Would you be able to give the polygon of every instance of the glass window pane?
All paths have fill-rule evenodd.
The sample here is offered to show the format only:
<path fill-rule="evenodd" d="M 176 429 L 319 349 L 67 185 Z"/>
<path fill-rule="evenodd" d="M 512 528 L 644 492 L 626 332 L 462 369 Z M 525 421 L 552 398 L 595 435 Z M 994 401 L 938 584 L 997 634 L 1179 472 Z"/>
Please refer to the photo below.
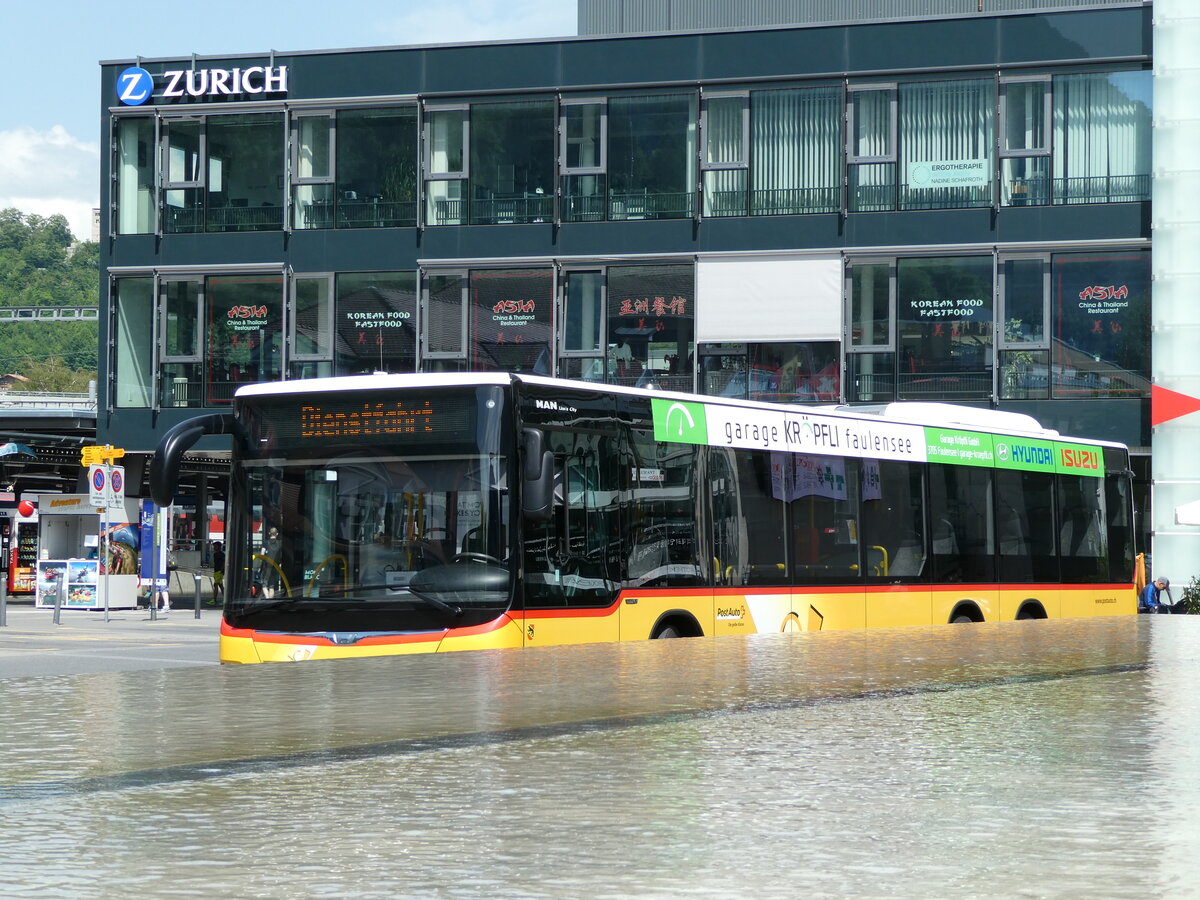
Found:
<path fill-rule="evenodd" d="M 564 170 L 597 169 L 602 167 L 602 140 L 604 104 L 570 104 L 562 107 L 565 149 L 564 160 Z"/>
<path fill-rule="evenodd" d="M 842 110 L 842 91 L 839 86 L 805 89 L 755 92 L 751 95 L 753 159 L 753 188 L 751 210 L 754 215 L 809 213 L 837 211 L 841 204 Z"/>
<path fill-rule="evenodd" d="M 1045 327 L 1047 298 L 1045 294 L 1045 262 L 1041 259 L 1010 259 L 1003 262 L 1004 286 L 1004 306 L 1005 314 L 1003 338 L 1006 343 L 1041 343 L 1046 340 Z"/>
<path fill-rule="evenodd" d="M 417 218 L 417 115 L 415 107 L 342 110 L 337 115 L 337 227 L 386 227 L 415 226 Z"/>
<path fill-rule="evenodd" d="M 695 172 L 695 94 L 615 98 L 609 101 L 609 150 L 608 154 L 609 198 L 609 219 L 685 218 L 693 215 Z"/>
<path fill-rule="evenodd" d="M 848 176 L 848 201 L 849 211 L 860 212 L 885 211 L 895 209 L 897 201 L 897 167 L 894 162 L 871 164 L 857 164 L 849 167 Z"/>
<path fill-rule="evenodd" d="M 692 364 L 694 325 L 694 277 L 691 265 L 612 267 L 608 269 L 608 350 L 610 383 L 644 386 L 654 385 L 661 388 L 688 391 L 692 389 Z"/>
<path fill-rule="evenodd" d="M 160 404 L 165 407 L 197 407 L 203 405 L 202 378 L 202 364 L 200 360 L 200 329 L 198 304 L 200 293 L 200 283 L 196 281 L 170 281 L 161 284 L 163 314 L 162 357 L 164 361 L 160 375 L 161 393 Z"/>
<path fill-rule="evenodd" d="M 996 537 L 999 556 L 999 580 L 1005 583 L 1053 582 L 1059 579 L 1054 490 L 1055 476 L 1041 473 L 996 469 Z"/>
<path fill-rule="evenodd" d="M 565 275 L 564 302 L 564 313 L 565 317 L 563 347 L 567 351 L 603 351 L 603 272 L 570 272 Z"/>
<path fill-rule="evenodd" d="M 891 317 L 890 288 L 890 266 L 886 264 L 865 264 L 851 266 L 851 286 L 850 341 L 852 347 L 887 346 L 891 343 L 890 321 Z"/>
<path fill-rule="evenodd" d="M 854 352 L 847 354 L 847 400 L 851 402 L 889 402 L 896 399 L 895 380 L 895 354 L 891 352 L 869 353 Z"/>
<path fill-rule="evenodd" d="M 463 276 L 459 274 L 444 275 L 431 275 L 427 281 L 428 298 L 424 312 L 426 321 L 426 352 L 440 354 L 465 354 L 463 343 L 464 310 L 463 305 Z"/>
<path fill-rule="evenodd" d="M 171 184 L 198 184 L 202 173 L 200 153 L 203 124 L 199 121 L 181 121 L 169 121 L 166 126 L 167 132 L 167 182 Z"/>
<path fill-rule="evenodd" d="M 392 272 L 339 273 L 336 278 L 336 374 L 358 374 L 382 371 L 397 373 L 412 372 L 416 368 L 417 272 Z"/>
<path fill-rule="evenodd" d="M 474 371 L 508 371 L 552 375 L 551 338 L 553 331 L 553 270 L 473 270 L 470 284 L 472 316 L 470 369 Z"/>
<path fill-rule="evenodd" d="M 1055 203 L 1123 202 L 1150 199 L 1152 110 L 1152 72 L 1099 73 L 1055 76 L 1053 85 Z"/>
<path fill-rule="evenodd" d="M 427 151 L 428 159 L 428 175 L 451 175 L 463 173 L 466 158 L 464 154 L 464 142 L 467 111 L 458 109 L 452 110 L 432 110 L 428 112 L 428 123 L 429 135 Z"/>
<path fill-rule="evenodd" d="M 189 358 L 200 356 L 199 344 L 200 323 L 198 319 L 198 301 L 200 290 L 200 283 L 196 281 L 172 281 L 163 283 L 162 290 L 165 311 L 163 343 L 163 357 L 167 359 L 180 357 Z"/>
<path fill-rule="evenodd" d="M 743 97 L 721 97 L 705 100 L 706 122 L 704 157 L 705 163 L 745 163 L 747 159 L 744 123 L 744 115 L 747 99 Z"/>
<path fill-rule="evenodd" d="M 1006 350 L 1000 352 L 1000 382 L 999 387 L 1001 399 L 1046 399 L 1049 395 L 1049 350 Z"/>
<path fill-rule="evenodd" d="M 1031 206 L 1048 204 L 1050 199 L 1050 158 L 1046 156 L 1007 158 L 1002 159 L 1001 201 L 1004 206 Z"/>
<path fill-rule="evenodd" d="M 994 532 L 992 526 L 993 519 L 992 468 L 951 465 L 930 465 L 929 469 L 931 538 L 934 581 L 941 583 L 987 583 L 996 581 Z"/>
<path fill-rule="evenodd" d="M 207 127 L 208 181 L 207 186 L 207 231 L 247 231 L 282 229 L 283 206 L 284 151 L 282 114 L 209 117 Z"/>
<path fill-rule="evenodd" d="M 985 399 L 992 394 L 992 259 L 988 257 L 947 257 L 927 259 L 902 259 L 898 261 L 897 288 L 897 323 L 899 350 L 899 395 L 901 399 Z"/>
<path fill-rule="evenodd" d="M 1107 517 L 1104 479 L 1095 477 L 1058 476 L 1058 512 L 1061 577 L 1063 582 L 1100 583 L 1108 580 L 1108 552 L 1105 527 Z"/>
<path fill-rule="evenodd" d="M 1005 99 L 1005 118 L 1003 136 L 1003 149 L 1008 151 L 1031 150 L 1044 150 L 1047 146 L 1047 124 L 1045 120 L 1045 101 L 1049 83 L 1044 81 L 1009 83 L 1002 86 Z"/>
<path fill-rule="evenodd" d="M 471 160 L 470 173 L 471 223 L 479 224 L 547 222 L 553 217 L 554 163 L 554 105 L 551 100 L 515 103 L 474 104 L 471 109 Z"/>
<path fill-rule="evenodd" d="M 144 234 L 154 232 L 154 193 L 155 187 L 154 144 L 155 125 L 152 118 L 124 118 L 117 121 L 118 160 L 117 165 L 117 234 Z"/>
<path fill-rule="evenodd" d="M 852 158 L 890 157 L 895 155 L 892 124 L 892 105 L 893 91 L 889 89 L 875 90 L 858 90 L 850 92 L 850 99 L 853 127 L 850 137 L 850 154 Z"/>
<path fill-rule="evenodd" d="M 153 333 L 153 278 L 129 278 L 116 281 L 114 291 L 116 310 L 116 331 L 114 343 L 114 374 L 112 387 L 114 406 L 121 408 L 145 408 L 151 406 L 153 391 L 154 346 L 151 337 Z"/>
<path fill-rule="evenodd" d="M 786 530 L 786 513 L 787 487 L 784 482 L 784 471 L 790 464 L 792 455 L 777 452 L 734 450 L 735 472 L 740 500 L 740 532 L 745 535 L 741 559 L 741 572 L 730 573 L 728 564 L 723 575 L 726 581 L 733 584 L 756 585 L 788 585 Z"/>
<path fill-rule="evenodd" d="M 868 578 L 927 580 L 929 576 L 924 535 L 923 465 L 912 463 L 863 459 L 862 464 L 862 537 Z"/>
<path fill-rule="evenodd" d="M 563 177 L 562 186 L 564 197 L 563 220 L 571 222 L 588 221 L 602 221 L 605 217 L 606 176 L 601 174 L 592 175 L 568 175 Z"/>
<path fill-rule="evenodd" d="M 326 178 L 332 176 L 332 120 L 327 114 L 317 116 L 304 116 L 296 118 L 297 148 L 297 168 L 294 176 L 301 178 Z"/>
<path fill-rule="evenodd" d="M 822 342 L 785 342 L 753 343 L 749 345 L 748 398 L 761 401 L 795 403 L 818 402 L 835 402 L 840 400 L 840 364 L 839 343 L 835 341 Z"/>
<path fill-rule="evenodd" d="M 991 79 L 963 80 L 901 84 L 899 90 L 899 118 L 902 182 L 899 195 L 901 209 L 925 209 L 990 206 L 993 200 L 994 144 L 993 130 L 995 85 Z"/>
<path fill-rule="evenodd" d="M 747 180 L 748 173 L 746 169 L 704 171 L 704 215 L 708 217 L 738 216 L 747 215 Z"/>
<path fill-rule="evenodd" d="M 791 528 L 791 562 L 793 579 L 798 583 L 857 581 L 861 576 L 859 533 L 857 518 L 861 477 L 859 459 L 787 453 L 783 462 Z"/>
<path fill-rule="evenodd" d="M 295 296 L 292 310 L 294 321 L 294 341 L 292 349 L 293 356 L 327 358 L 331 356 L 330 311 L 330 280 L 323 276 L 315 278 L 298 277 L 295 281 Z"/>
<path fill-rule="evenodd" d="M 734 397 L 746 399 L 748 391 L 748 368 L 747 345 L 743 343 L 700 344 L 700 392 L 708 395 Z"/>
<path fill-rule="evenodd" d="M 1148 397 L 1150 388 L 1150 253 L 1145 251 L 1102 254 L 1056 254 L 1052 260 L 1052 281 L 1055 304 L 1052 341 L 1054 397 L 1066 398 L 1097 397 Z"/>
<path fill-rule="evenodd" d="M 206 292 L 208 327 L 205 381 L 205 405 L 221 405 L 230 403 L 235 390 L 243 384 L 279 380 L 281 376 L 282 314 L 282 275 L 247 275 L 243 276 L 214 276 L 207 279 Z"/>
<path fill-rule="evenodd" d="M 334 185 L 329 183 L 295 185 L 293 192 L 293 227 L 297 229 L 324 228 L 333 228 L 335 223 Z"/>

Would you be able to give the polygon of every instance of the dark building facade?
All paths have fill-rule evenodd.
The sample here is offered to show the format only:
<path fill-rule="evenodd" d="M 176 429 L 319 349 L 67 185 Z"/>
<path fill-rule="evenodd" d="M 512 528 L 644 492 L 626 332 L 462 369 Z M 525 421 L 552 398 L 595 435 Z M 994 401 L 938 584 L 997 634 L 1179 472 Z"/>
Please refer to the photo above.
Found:
<path fill-rule="evenodd" d="M 513 369 L 787 402 L 951 401 L 1028 413 L 1064 433 L 1123 441 L 1136 449 L 1139 481 L 1147 481 L 1150 375 L 1151 20 L 1149 8 L 1128 7 L 737 31 L 110 62 L 103 64 L 102 105 L 112 148 L 103 168 L 103 342 L 98 441 L 148 453 L 168 427 L 203 410 L 227 408 L 240 383 L 361 372 Z"/>

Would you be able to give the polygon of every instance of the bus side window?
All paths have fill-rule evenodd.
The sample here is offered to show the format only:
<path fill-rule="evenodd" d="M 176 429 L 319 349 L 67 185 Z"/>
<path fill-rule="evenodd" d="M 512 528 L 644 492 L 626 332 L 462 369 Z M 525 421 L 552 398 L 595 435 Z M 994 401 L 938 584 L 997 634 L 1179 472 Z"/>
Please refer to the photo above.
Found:
<path fill-rule="evenodd" d="M 789 504 L 792 548 L 792 575 L 796 583 L 855 580 L 861 576 L 860 543 L 858 539 L 857 515 L 860 484 L 859 461 L 854 458 L 791 454 L 794 488 L 788 493 L 792 498 Z M 882 575 L 883 551 L 868 553 L 868 574 Z"/>
<path fill-rule="evenodd" d="M 924 520 L 923 471 L 921 465 L 904 462 L 867 459 L 863 462 L 862 497 L 863 542 L 872 565 L 867 574 L 874 577 L 878 568 L 879 576 L 888 580 L 928 578 Z M 882 560 L 877 564 L 871 553 L 872 548 Z"/>

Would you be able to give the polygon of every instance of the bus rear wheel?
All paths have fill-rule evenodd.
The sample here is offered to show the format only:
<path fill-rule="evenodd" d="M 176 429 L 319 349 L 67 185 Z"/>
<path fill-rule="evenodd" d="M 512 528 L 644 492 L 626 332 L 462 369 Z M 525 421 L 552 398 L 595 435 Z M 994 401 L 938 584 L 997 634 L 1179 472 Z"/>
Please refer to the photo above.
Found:
<path fill-rule="evenodd" d="M 971 623 L 974 621 L 970 616 L 961 614 L 956 616 L 951 620 L 952 624 Z"/>
<path fill-rule="evenodd" d="M 653 639 L 667 639 L 684 637 L 683 636 L 675 625 L 668 625 L 659 630 L 653 637 Z"/>

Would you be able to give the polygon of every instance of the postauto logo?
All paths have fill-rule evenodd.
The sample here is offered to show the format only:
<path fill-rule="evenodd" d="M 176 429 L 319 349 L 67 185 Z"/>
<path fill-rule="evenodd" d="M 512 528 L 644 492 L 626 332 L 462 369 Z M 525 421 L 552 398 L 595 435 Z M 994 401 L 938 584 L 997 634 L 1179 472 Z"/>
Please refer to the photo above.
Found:
<path fill-rule="evenodd" d="M 708 431 L 704 404 L 653 398 L 652 409 L 655 440 L 680 443 L 708 444 Z"/>
<path fill-rule="evenodd" d="M 143 68 L 134 66 L 125 69 L 117 76 L 117 92 L 119 101 L 125 105 L 136 106 L 144 104 L 153 95 L 153 78 L 149 72 Z"/>

